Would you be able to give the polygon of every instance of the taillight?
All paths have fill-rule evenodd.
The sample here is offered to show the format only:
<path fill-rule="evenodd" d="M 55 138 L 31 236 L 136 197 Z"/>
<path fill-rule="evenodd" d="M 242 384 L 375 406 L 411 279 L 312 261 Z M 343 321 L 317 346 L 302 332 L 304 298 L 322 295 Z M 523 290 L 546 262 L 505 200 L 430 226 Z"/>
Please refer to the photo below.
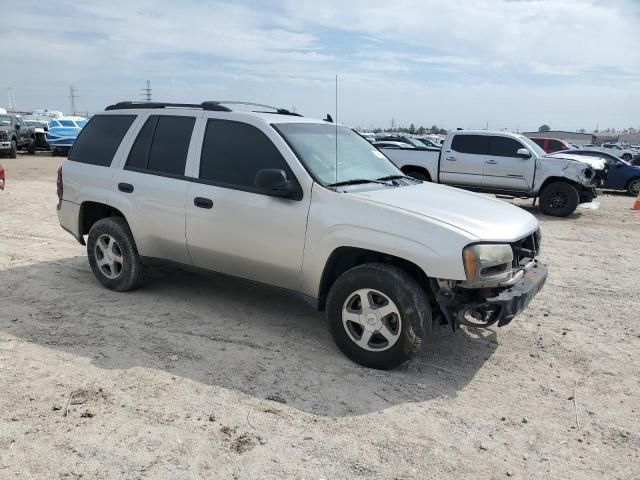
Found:
<path fill-rule="evenodd" d="M 63 189 L 62 170 L 62 166 L 60 166 L 57 172 L 57 180 L 56 184 L 57 188 L 58 203 L 57 208 L 59 209 L 61 206 L 62 201 L 63 197 Z"/>
<path fill-rule="evenodd" d="M 0 190 L 4 190 L 5 184 L 5 173 L 3 168 L 0 164 Z"/>

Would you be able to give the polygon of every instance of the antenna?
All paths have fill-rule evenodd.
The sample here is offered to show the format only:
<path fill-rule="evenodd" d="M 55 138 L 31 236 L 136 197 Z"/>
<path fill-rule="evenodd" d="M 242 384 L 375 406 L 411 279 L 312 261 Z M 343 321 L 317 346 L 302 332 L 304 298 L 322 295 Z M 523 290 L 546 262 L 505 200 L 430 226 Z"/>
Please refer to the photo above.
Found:
<path fill-rule="evenodd" d="M 16 106 L 15 99 L 12 87 L 8 87 L 8 110 L 11 111 L 16 111 Z"/>
<path fill-rule="evenodd" d="M 72 113 L 75 117 L 76 113 L 76 105 L 75 100 L 78 96 L 77 97 L 77 92 L 74 86 L 70 86 L 70 104 Z"/>
<path fill-rule="evenodd" d="M 153 101 L 152 100 L 152 94 L 151 85 L 149 80 L 146 80 L 146 88 L 141 89 L 142 93 L 142 97 L 144 101 L 149 102 Z"/>
<path fill-rule="evenodd" d="M 335 182 L 338 183 L 338 122 L 338 76 L 336 73 L 335 80 L 335 122 L 334 120 L 335 128 Z"/>

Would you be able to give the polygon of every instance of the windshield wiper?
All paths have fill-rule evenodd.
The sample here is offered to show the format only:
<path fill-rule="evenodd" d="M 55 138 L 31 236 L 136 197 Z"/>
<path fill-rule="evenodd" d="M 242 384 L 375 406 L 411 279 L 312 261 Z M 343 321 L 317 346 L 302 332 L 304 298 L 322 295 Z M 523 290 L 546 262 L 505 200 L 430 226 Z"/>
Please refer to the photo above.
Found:
<path fill-rule="evenodd" d="M 387 181 L 399 179 L 405 179 L 415 181 L 420 181 L 420 180 L 413 177 L 408 176 L 404 175 L 398 175 L 400 174 L 396 175 L 392 175 L 376 179 L 376 180 L 381 181 Z"/>
<path fill-rule="evenodd" d="M 330 184 L 326 186 L 333 187 L 361 184 L 366 183 L 374 183 L 386 185 L 391 186 L 390 184 L 384 181 L 377 180 L 373 179 L 353 179 L 349 180 Z"/>

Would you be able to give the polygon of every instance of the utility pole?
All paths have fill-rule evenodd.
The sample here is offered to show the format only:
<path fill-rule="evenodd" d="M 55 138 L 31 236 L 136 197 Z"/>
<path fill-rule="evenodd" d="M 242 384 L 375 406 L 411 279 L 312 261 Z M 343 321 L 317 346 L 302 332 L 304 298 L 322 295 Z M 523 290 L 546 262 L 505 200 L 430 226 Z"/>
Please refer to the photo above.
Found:
<path fill-rule="evenodd" d="M 72 113 L 72 115 L 76 116 L 76 103 L 75 101 L 78 96 L 77 95 L 77 91 L 74 86 L 70 86 L 70 105 Z"/>
<path fill-rule="evenodd" d="M 146 87 L 142 89 L 142 96 L 144 101 L 151 102 L 152 100 L 152 95 L 151 84 L 149 80 L 146 80 Z"/>
<path fill-rule="evenodd" d="M 16 111 L 16 104 L 14 94 L 12 88 L 13 87 L 8 87 L 8 110 L 14 112 L 12 111 Z"/>

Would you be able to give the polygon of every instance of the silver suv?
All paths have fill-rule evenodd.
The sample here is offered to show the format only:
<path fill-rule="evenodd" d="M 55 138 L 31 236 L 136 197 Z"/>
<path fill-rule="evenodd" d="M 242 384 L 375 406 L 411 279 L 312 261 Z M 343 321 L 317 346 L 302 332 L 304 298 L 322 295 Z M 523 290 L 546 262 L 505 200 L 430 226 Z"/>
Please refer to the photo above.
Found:
<path fill-rule="evenodd" d="M 110 106 L 87 123 L 58 174 L 58 216 L 62 227 L 87 247 L 89 262 L 95 276 L 105 287 L 122 292 L 141 285 L 144 265 L 158 260 L 213 271 L 279 287 L 296 293 L 327 314 L 330 328 L 339 348 L 354 361 L 373 368 L 393 368 L 416 355 L 434 320 L 455 330 L 461 323 L 481 327 L 507 324 L 524 309 L 546 281 L 547 269 L 536 262 L 541 237 L 538 222 L 532 215 L 502 201 L 404 176 L 383 154 L 352 130 L 327 121 L 308 119 L 282 109 L 226 102 L 206 102 L 196 105 L 125 102 Z"/>

